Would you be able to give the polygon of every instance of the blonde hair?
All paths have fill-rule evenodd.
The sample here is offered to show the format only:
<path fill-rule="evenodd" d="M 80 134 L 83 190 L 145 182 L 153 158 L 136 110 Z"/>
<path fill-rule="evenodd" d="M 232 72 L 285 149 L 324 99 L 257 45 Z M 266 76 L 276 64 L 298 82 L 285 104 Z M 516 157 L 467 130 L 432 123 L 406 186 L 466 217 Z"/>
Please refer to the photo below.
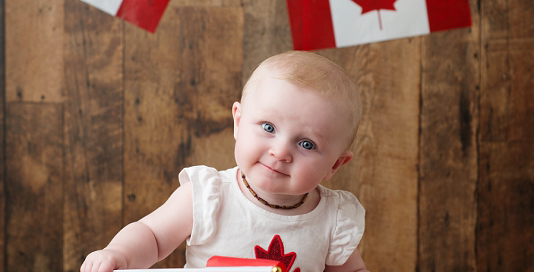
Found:
<path fill-rule="evenodd" d="M 241 100 L 243 101 L 248 93 L 253 90 L 257 82 L 264 76 L 269 76 L 272 78 L 284 80 L 297 86 L 316 91 L 324 96 L 334 98 L 337 106 L 344 111 L 348 113 L 348 117 L 350 121 L 350 146 L 354 140 L 361 116 L 361 112 L 362 108 L 360 98 L 355 84 L 341 67 L 328 59 L 314 53 L 302 51 L 291 51 L 273 56 L 262 62 L 253 72 L 244 87 Z"/>

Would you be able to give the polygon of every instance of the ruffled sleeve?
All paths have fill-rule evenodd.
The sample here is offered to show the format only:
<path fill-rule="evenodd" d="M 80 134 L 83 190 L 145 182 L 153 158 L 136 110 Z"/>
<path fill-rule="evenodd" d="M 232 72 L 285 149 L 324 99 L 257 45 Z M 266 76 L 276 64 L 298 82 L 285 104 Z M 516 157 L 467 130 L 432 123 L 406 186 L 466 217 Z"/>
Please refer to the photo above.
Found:
<path fill-rule="evenodd" d="M 193 226 L 191 235 L 187 240 L 187 245 L 197 245 L 205 243 L 217 231 L 215 222 L 221 203 L 220 191 L 221 181 L 217 170 L 213 168 L 205 166 L 193 166 L 182 170 L 179 175 L 179 179 L 181 184 L 192 182 L 193 206 Z"/>
<path fill-rule="evenodd" d="M 336 217 L 336 225 L 334 229 L 326 262 L 327 265 L 336 266 L 343 265 L 355 250 L 361 239 L 364 231 L 365 221 L 365 210 L 354 195 L 349 192 L 343 191 L 336 191 L 338 194 L 338 198 L 339 202 Z"/>

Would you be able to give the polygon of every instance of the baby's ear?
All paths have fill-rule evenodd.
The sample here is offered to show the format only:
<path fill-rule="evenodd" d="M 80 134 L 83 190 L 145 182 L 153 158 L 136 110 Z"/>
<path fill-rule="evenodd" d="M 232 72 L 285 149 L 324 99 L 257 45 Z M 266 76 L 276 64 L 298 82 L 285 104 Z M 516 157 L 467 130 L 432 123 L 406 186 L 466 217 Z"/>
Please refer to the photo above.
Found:
<path fill-rule="evenodd" d="M 234 137 L 237 141 L 237 134 L 240 120 L 241 116 L 241 106 L 240 102 L 234 102 L 233 106 L 232 107 L 232 112 L 234 124 Z"/>
<path fill-rule="evenodd" d="M 323 180 L 327 180 L 330 179 L 341 166 L 349 162 L 353 157 L 353 152 L 349 150 L 343 152 L 336 161 L 330 170 L 327 174 L 323 179 Z"/>

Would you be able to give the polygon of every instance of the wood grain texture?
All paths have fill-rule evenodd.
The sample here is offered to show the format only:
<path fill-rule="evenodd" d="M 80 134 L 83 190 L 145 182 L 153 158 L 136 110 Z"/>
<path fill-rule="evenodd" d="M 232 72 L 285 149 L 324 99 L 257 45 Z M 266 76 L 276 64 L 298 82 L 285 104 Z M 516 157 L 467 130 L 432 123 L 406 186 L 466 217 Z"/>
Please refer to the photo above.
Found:
<path fill-rule="evenodd" d="M 509 45 L 511 80 L 509 112 L 510 120 L 509 140 L 516 141 L 534 141 L 534 102 L 534 76 L 534 42 L 534 35 L 529 39 L 511 40 Z M 530 14 L 534 17 L 534 8 Z"/>
<path fill-rule="evenodd" d="M 259 1 L 251 0 L 243 0 L 244 12 L 244 27 L 243 56 L 244 61 L 243 65 L 242 78 L 243 85 L 247 81 L 253 71 L 262 61 L 271 56 L 287 51 L 292 50 L 292 45 L 286 5 L 286 0 Z"/>
<path fill-rule="evenodd" d="M 477 190 L 479 200 L 477 230 L 477 268 L 481 271 L 534 271 L 534 232 L 531 231 L 534 227 L 534 160 L 534 142 L 496 142 L 498 143 L 480 143 L 480 161 L 479 165 L 480 179 Z"/>
<path fill-rule="evenodd" d="M 477 173 L 477 143 L 478 115 L 479 63 L 478 59 L 479 41 L 478 11 L 474 1 L 470 1 L 473 24 L 471 28 L 432 34 L 423 38 L 421 102 L 420 163 L 419 206 L 419 252 L 418 271 L 476 271 L 475 257 L 476 191 Z"/>
<path fill-rule="evenodd" d="M 481 141 L 504 141 L 509 140 L 532 141 L 534 137 L 534 118 L 530 117 L 534 114 L 534 106 L 531 102 L 534 98 L 534 84 L 532 80 L 534 73 L 532 68 L 534 64 L 534 8 L 531 1 L 516 0 L 518 1 L 492 0 L 481 2 L 482 23 L 481 28 L 481 34 L 483 45 L 481 74 L 482 82 L 480 104 L 481 104 L 480 117 Z"/>
<path fill-rule="evenodd" d="M 534 4 L 529 0 L 507 0 L 508 12 L 504 12 L 504 16 L 508 16 L 509 22 L 509 35 L 510 39 L 532 39 L 534 36 Z M 489 4 L 491 5 L 494 1 L 490 1 L 483 4 Z M 494 12 L 499 12 L 499 10 L 494 10 Z"/>
<path fill-rule="evenodd" d="M 5 270 L 6 264 L 6 247 L 5 234 L 6 224 L 5 220 L 6 216 L 6 198 L 5 183 L 6 179 L 5 174 L 5 165 L 6 161 L 5 145 L 5 96 L 5 54 L 3 53 L 0 56 L 0 233 L 0 270 Z M 5 18 L 5 12 L 4 8 L 5 4 L 4 0 L 0 0 L 0 52 L 6 52 L 5 51 L 5 23 L 3 18 Z"/>
<path fill-rule="evenodd" d="M 59 102 L 64 88 L 63 67 L 63 0 L 51 1 L 17 0 L 7 0 L 5 4 L 6 37 L 5 41 L 6 63 L 6 101 L 29 101 L 33 102 L 46 101 Z"/>
<path fill-rule="evenodd" d="M 319 53 L 329 58 L 346 70 L 356 83 L 363 103 L 363 116 L 353 148 L 354 160 L 339 171 L 331 181 L 323 183 L 328 187 L 350 191 L 355 194 L 366 209 L 366 231 L 359 249 L 368 269 L 372 271 L 414 271 L 417 260 L 417 183 L 419 105 L 420 39 L 416 38 L 342 49 L 320 51 Z M 383 256 L 388 256 L 388 262 L 384 262 Z"/>
<path fill-rule="evenodd" d="M 63 203 L 61 178 L 63 158 L 62 153 L 62 106 L 58 104 L 29 104 L 11 103 L 6 106 L 6 184 L 7 220 L 6 224 L 7 254 L 6 271 L 62 271 L 62 250 L 63 214 L 57 211 L 62 211 Z"/>
<path fill-rule="evenodd" d="M 231 108 L 233 102 L 238 100 L 241 89 L 241 83 L 243 11 L 241 7 L 171 7 L 166 11 L 170 21 L 162 21 L 155 35 L 150 36 L 133 28 L 126 27 L 125 32 L 125 175 L 124 189 L 125 193 L 124 224 L 138 219 L 161 205 L 178 185 L 177 176 L 182 167 L 198 164 L 204 164 L 223 169 L 234 166 Z M 181 267 L 184 263 L 182 246 L 178 251 L 156 266 Z"/>
<path fill-rule="evenodd" d="M 64 191 L 64 246 L 63 250 L 64 262 L 64 271 L 78 271 L 86 255 L 94 250 L 103 248 L 122 227 L 123 145 L 122 139 L 123 113 L 123 74 L 122 67 L 123 59 L 122 22 L 80 1 L 65 1 L 65 15 L 64 55 L 65 63 L 64 128 L 65 175 L 63 180 Z"/>
<path fill-rule="evenodd" d="M 534 107 L 531 102 L 534 98 L 534 76 L 533 72 L 534 62 L 534 6 L 531 1 L 517 0 L 491 0 L 481 2 L 481 14 L 482 18 L 481 35 L 483 45 L 482 52 L 480 112 L 479 179 L 477 188 L 478 204 L 477 239 L 477 268 L 483 271 L 534 271 L 534 236 L 532 232 L 534 221 L 534 206 L 532 200 L 534 195 L 533 146 Z"/>

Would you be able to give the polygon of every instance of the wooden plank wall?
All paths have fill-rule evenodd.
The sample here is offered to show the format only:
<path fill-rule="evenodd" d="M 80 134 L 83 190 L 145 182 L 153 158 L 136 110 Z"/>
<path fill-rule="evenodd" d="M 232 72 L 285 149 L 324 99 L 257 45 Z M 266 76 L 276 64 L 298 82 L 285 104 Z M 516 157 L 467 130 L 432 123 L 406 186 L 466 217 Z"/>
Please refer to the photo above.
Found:
<path fill-rule="evenodd" d="M 155 34 L 151 34 L 75 0 L 0 0 L 0 147 L 0 271 L 77 271 L 86 254 L 104 246 L 122 226 L 138 219 L 162 203 L 178 185 L 177 174 L 183 167 L 202 163 L 222 169 L 234 166 L 231 109 L 232 102 L 238 100 L 243 83 L 257 64 L 268 56 L 292 49 L 284 0 L 171 0 Z M 354 149 L 355 159 L 324 185 L 354 192 L 367 209 L 367 229 L 359 248 L 370 271 L 534 271 L 534 48 L 534 3 L 530 0 L 470 0 L 473 27 L 410 38 L 353 47 L 317 51 L 345 68 L 360 88 L 364 114 Z M 181 267 L 184 262 L 182 245 L 171 256 L 154 267 Z"/>

